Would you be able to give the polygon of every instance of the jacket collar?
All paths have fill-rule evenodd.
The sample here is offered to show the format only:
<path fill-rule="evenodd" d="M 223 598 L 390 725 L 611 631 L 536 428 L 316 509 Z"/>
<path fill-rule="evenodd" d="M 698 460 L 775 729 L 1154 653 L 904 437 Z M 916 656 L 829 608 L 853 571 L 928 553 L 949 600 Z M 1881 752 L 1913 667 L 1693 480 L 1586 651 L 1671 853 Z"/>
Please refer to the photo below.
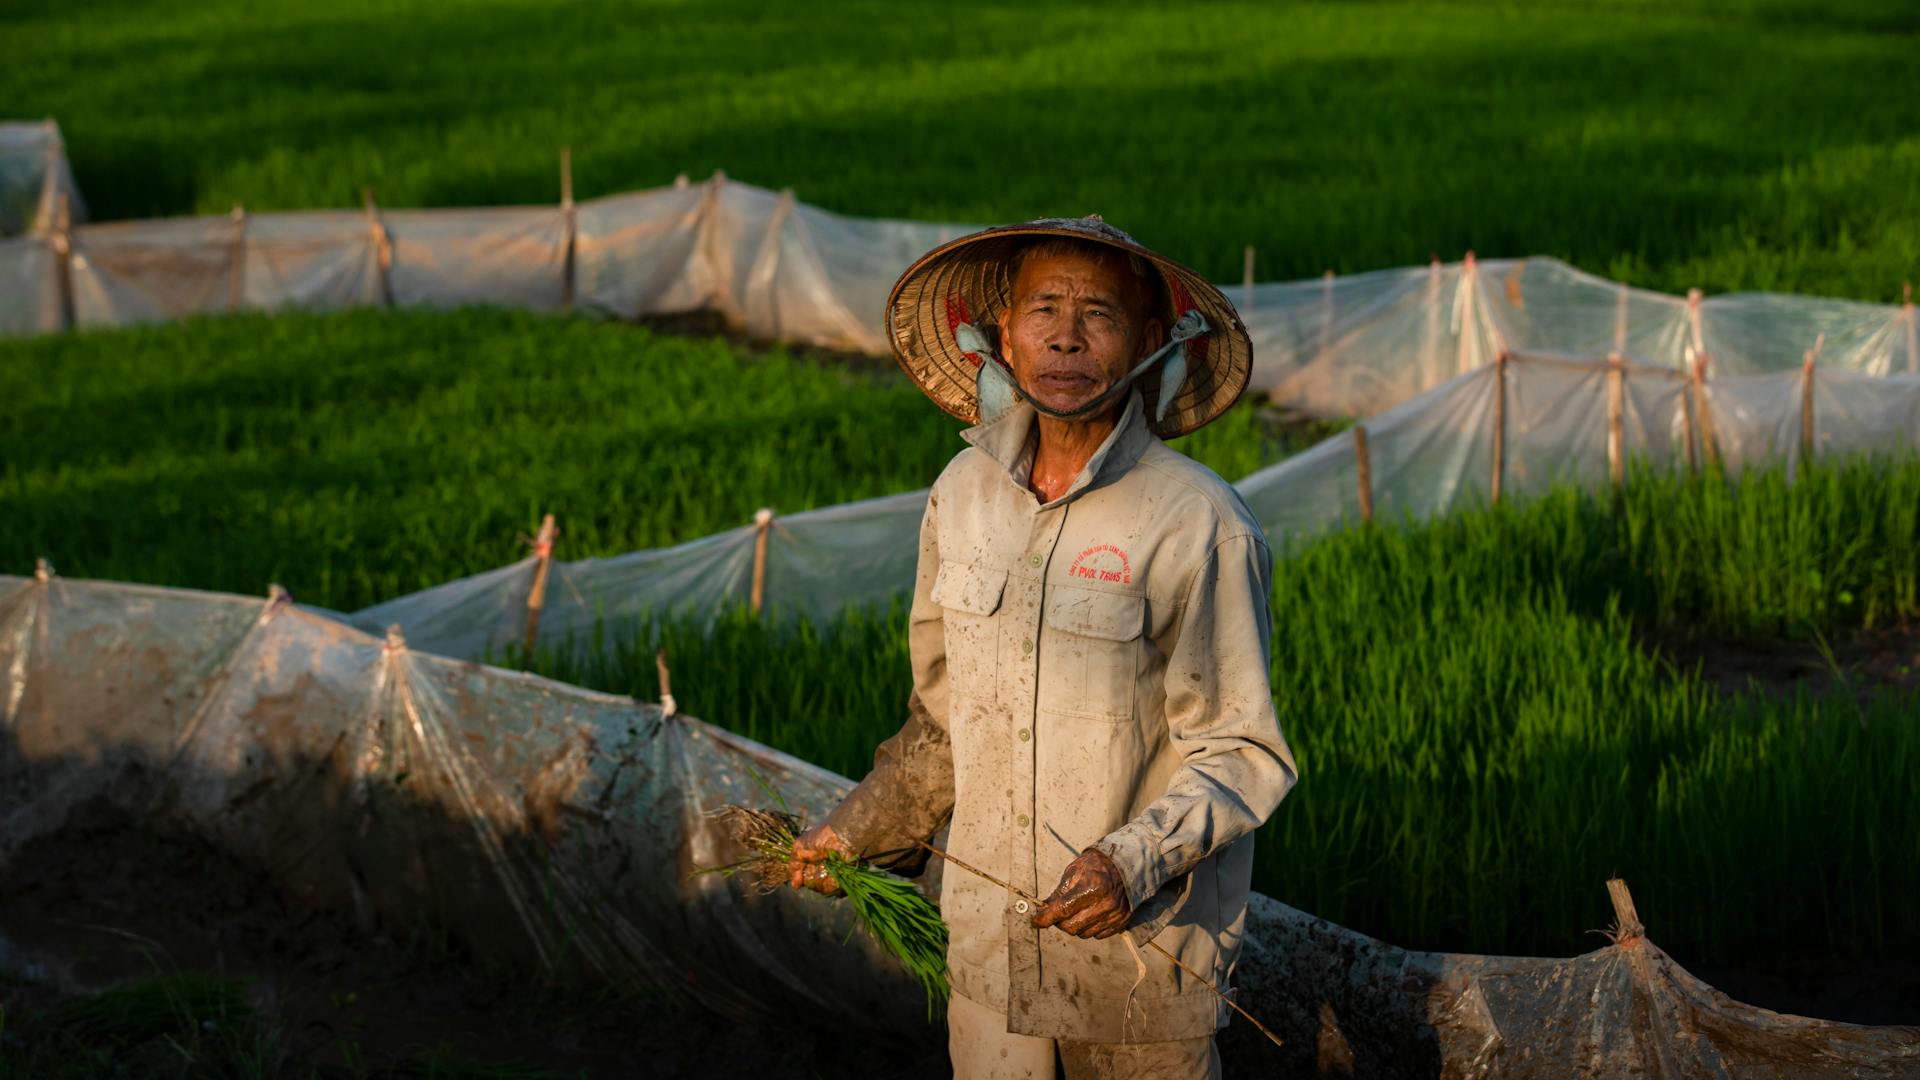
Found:
<path fill-rule="evenodd" d="M 992 421 L 962 431 L 962 438 L 1005 468 L 1013 485 L 1031 496 L 1028 485 L 1038 441 L 1037 412 L 1023 400 Z M 1093 485 L 1125 475 L 1155 439 L 1145 420 L 1142 395 L 1136 390 L 1131 392 L 1117 424 L 1062 496 L 1045 506 L 1061 505 Z"/>

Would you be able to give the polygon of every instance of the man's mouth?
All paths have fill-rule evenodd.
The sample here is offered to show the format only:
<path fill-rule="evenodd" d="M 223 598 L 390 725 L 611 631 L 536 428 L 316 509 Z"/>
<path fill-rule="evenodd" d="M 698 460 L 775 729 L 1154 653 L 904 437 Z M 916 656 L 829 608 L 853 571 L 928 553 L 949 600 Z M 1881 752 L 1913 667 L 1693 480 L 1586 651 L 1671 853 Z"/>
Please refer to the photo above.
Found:
<path fill-rule="evenodd" d="M 1096 381 L 1089 375 L 1070 371 L 1057 371 L 1038 374 L 1035 379 L 1036 389 L 1059 393 L 1073 393 L 1090 389 L 1096 385 Z"/>

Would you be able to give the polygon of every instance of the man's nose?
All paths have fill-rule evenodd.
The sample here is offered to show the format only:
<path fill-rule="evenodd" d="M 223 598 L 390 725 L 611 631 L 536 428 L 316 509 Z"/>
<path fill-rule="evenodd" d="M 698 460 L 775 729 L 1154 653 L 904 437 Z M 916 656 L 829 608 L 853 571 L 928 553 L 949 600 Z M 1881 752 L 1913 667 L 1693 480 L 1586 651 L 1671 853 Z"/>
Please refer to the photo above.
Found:
<path fill-rule="evenodd" d="M 1055 331 L 1048 342 L 1048 349 L 1056 353 L 1075 354 L 1085 351 L 1086 343 L 1076 324 L 1070 322 Z"/>

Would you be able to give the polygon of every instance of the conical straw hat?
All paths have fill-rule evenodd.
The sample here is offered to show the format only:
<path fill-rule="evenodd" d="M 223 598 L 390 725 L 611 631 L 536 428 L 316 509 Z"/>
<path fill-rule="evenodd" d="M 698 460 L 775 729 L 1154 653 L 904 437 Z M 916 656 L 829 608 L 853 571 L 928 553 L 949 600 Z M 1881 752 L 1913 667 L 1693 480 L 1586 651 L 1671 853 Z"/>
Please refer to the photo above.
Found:
<path fill-rule="evenodd" d="M 886 308 L 889 333 L 898 364 L 941 409 L 960 419 L 977 423 L 976 379 L 980 359 L 962 349 L 954 333 L 960 323 L 969 323 L 996 342 L 999 316 L 1011 301 L 1011 266 L 1016 252 L 1037 239 L 1054 236 L 1093 241 L 1145 259 L 1161 275 L 1162 324 L 1170 329 L 1184 310 L 1199 309 L 1211 331 L 1188 342 L 1188 374 L 1162 421 L 1149 423 L 1157 435 L 1167 439 L 1196 430 L 1226 412 L 1245 390 L 1251 374 L 1252 344 L 1236 310 L 1219 289 L 1193 270 L 1143 247 L 1126 234 L 1094 216 L 1080 219 L 1046 219 L 984 230 L 944 244 L 918 259 L 894 285 Z M 1159 384 L 1156 367 L 1138 380 L 1148 418 L 1156 415 Z"/>

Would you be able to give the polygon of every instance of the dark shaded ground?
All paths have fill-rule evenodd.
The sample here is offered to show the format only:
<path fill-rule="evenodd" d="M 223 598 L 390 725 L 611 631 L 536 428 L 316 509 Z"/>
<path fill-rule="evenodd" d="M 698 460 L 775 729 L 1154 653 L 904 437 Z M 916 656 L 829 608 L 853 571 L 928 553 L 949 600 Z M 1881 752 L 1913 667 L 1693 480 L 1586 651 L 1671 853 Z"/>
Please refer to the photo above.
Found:
<path fill-rule="evenodd" d="M 946 1057 L 788 1029 L 744 1028 L 696 1006 L 658 996 L 560 991 L 513 972 L 490 970 L 486 959 L 424 933 L 402 939 L 361 933 L 346 916 L 287 909 L 269 879 L 190 840 L 155 834 L 111 812 L 92 812 L 87 819 L 23 849 L 0 879 L 0 1007 L 6 1019 L 0 1042 L 0 1076 L 36 1076 L 53 1067 L 62 1034 L 56 1027 L 61 1008 L 116 983 L 184 972 L 220 974 L 236 978 L 267 1029 L 271 1075 L 302 1077 L 750 1076 L 767 1080 L 852 1075 L 864 1078 L 945 1076 Z M 186 1066 L 182 1050 L 161 1046 L 127 1051 L 133 1075 L 206 1075 L 214 1065 Z"/>
<path fill-rule="evenodd" d="M 1920 693 L 1920 619 L 1909 618 L 1888 626 L 1867 630 L 1843 630 L 1828 638 L 1737 640 L 1688 635 L 1671 631 L 1647 631 L 1642 644 L 1684 672 L 1699 671 L 1703 679 L 1730 696 L 1755 687 L 1784 698 L 1801 691 L 1821 696 L 1844 687 L 1863 699 L 1877 692 Z"/>

